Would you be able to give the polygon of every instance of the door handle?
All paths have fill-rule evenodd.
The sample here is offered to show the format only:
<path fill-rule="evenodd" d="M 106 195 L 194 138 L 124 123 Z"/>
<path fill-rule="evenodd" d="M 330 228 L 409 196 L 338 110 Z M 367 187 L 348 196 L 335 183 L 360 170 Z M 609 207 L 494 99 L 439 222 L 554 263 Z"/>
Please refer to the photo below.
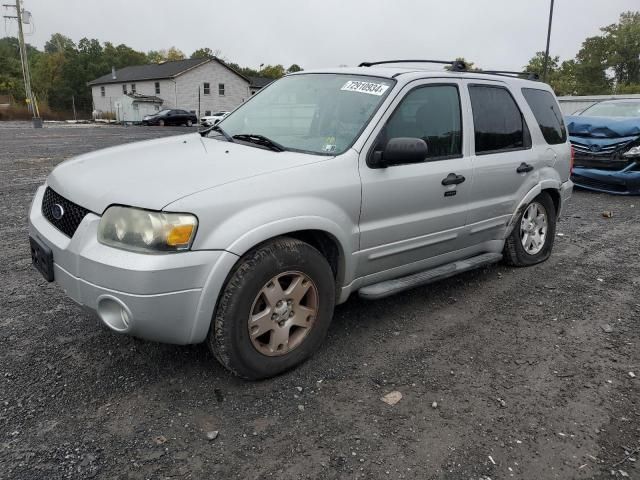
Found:
<path fill-rule="evenodd" d="M 527 173 L 535 169 L 534 168 L 534 167 L 524 162 L 523 161 L 517 169 L 516 168 L 517 173 Z"/>
<path fill-rule="evenodd" d="M 464 176 L 455 174 L 456 173 L 450 173 L 447 177 L 443 179 L 441 183 L 445 186 L 451 185 L 455 185 L 463 183 L 466 180 Z"/>

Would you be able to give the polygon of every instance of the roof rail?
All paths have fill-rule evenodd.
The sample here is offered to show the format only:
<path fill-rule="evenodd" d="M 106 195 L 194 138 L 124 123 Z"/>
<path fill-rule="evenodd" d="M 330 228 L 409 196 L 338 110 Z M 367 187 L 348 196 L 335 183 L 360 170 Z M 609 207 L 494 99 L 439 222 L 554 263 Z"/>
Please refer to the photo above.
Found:
<path fill-rule="evenodd" d="M 525 77 L 529 80 L 539 80 L 539 76 L 537 73 L 533 72 L 524 71 L 520 72 L 512 71 L 486 70 L 481 70 L 476 73 L 499 75 L 502 76 L 508 76 Z"/>
<path fill-rule="evenodd" d="M 451 66 L 451 71 L 460 72 L 472 72 L 467 70 L 467 66 L 464 61 L 458 60 L 449 61 L 437 60 L 412 59 L 410 60 L 391 60 L 372 62 L 362 62 L 358 67 L 368 67 L 385 64 L 406 63 L 431 63 Z M 537 73 L 525 71 L 521 72 L 496 70 L 474 70 L 475 73 L 484 74 L 504 76 L 508 76 L 525 77 L 529 80 L 539 80 L 539 76 Z"/>
<path fill-rule="evenodd" d="M 451 65 L 453 71 L 466 71 L 466 65 L 463 61 L 457 60 L 450 61 L 417 59 L 410 60 L 391 60 L 372 62 L 362 62 L 358 67 L 369 67 L 377 65 L 399 63 L 431 63 L 447 65 Z"/>

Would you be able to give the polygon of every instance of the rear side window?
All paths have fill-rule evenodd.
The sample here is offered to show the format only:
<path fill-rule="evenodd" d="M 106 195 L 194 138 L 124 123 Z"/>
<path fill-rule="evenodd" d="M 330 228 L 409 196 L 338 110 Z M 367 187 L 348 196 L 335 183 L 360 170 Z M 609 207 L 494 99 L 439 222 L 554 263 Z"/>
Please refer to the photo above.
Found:
<path fill-rule="evenodd" d="M 537 89 L 523 88 L 522 92 L 536 119 L 546 142 L 549 144 L 558 144 L 565 143 L 567 138 L 566 130 L 559 107 L 552 94 L 547 91 Z"/>
<path fill-rule="evenodd" d="M 475 148 L 476 154 L 485 154 L 529 148 L 531 144 L 530 135 L 523 117 L 515 101 L 507 89 L 500 87 L 481 85 L 470 85 L 469 89 L 473 113 L 475 136 Z"/>

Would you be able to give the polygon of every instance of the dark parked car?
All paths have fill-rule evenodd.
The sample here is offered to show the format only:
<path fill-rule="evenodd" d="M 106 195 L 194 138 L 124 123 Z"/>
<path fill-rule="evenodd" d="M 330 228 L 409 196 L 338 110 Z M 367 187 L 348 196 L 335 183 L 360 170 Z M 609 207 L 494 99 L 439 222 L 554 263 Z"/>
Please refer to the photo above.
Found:
<path fill-rule="evenodd" d="M 640 100 L 625 99 L 604 101 L 594 104 L 578 114 L 566 118 L 567 126 L 575 153 L 574 167 L 572 179 L 576 186 L 597 191 L 625 195 L 640 194 Z"/>
<path fill-rule="evenodd" d="M 142 125 L 156 125 L 160 126 L 171 125 L 182 125 L 191 126 L 197 123 L 197 115 L 184 110 L 176 109 L 166 109 L 158 112 L 157 114 L 143 117 Z"/>

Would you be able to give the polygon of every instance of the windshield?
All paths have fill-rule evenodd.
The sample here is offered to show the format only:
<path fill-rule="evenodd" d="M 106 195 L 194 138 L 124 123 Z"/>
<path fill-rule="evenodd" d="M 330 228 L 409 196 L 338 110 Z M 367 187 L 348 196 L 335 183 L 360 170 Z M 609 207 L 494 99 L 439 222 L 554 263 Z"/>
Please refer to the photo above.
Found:
<path fill-rule="evenodd" d="M 165 115 L 171 111 L 170 109 L 165 109 L 160 111 L 155 115 Z"/>
<path fill-rule="evenodd" d="M 395 80 L 363 76 L 335 74 L 304 74 L 285 77 L 272 84 L 228 116 L 219 124 L 230 137 L 249 134 L 263 136 L 289 150 L 320 154 L 337 155 L 350 148 L 391 89 Z"/>
<path fill-rule="evenodd" d="M 586 116 L 618 117 L 640 117 L 640 102 L 600 102 L 588 108 L 581 113 L 581 115 Z"/>

